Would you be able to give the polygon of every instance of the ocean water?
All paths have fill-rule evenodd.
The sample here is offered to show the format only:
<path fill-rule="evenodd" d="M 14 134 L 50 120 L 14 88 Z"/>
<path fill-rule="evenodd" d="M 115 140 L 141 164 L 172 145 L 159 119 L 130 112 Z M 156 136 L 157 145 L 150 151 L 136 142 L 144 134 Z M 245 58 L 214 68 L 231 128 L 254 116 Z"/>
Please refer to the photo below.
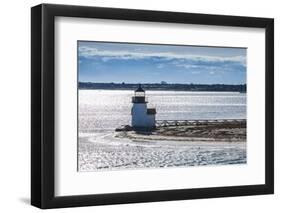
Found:
<path fill-rule="evenodd" d="M 156 119 L 161 120 L 209 119 L 246 119 L 246 94 L 233 92 L 190 92 L 168 91 L 147 91 L 146 95 L 149 107 L 155 107 L 157 112 Z M 121 125 L 131 124 L 131 116 L 130 114 L 132 105 L 131 98 L 133 95 L 133 91 L 109 90 L 79 90 L 79 132 L 83 133 L 87 133 L 108 130 L 112 130 Z"/>
<path fill-rule="evenodd" d="M 171 141 L 167 140 L 163 141 L 151 140 L 133 140 L 126 138 L 115 138 L 115 128 L 123 125 L 130 124 L 131 117 L 130 113 L 132 104 L 131 99 L 134 91 L 102 90 L 79 90 L 79 132 L 78 155 L 78 168 L 79 172 L 86 171 L 115 170 L 122 169 L 140 169 L 151 168 L 197 166 L 206 165 L 218 165 L 245 164 L 247 161 L 246 142 L 195 142 Z M 246 119 L 246 94 L 230 92 L 189 92 L 167 91 L 147 91 L 148 107 L 155 107 L 157 112 L 156 119 L 178 120 L 189 119 Z"/>

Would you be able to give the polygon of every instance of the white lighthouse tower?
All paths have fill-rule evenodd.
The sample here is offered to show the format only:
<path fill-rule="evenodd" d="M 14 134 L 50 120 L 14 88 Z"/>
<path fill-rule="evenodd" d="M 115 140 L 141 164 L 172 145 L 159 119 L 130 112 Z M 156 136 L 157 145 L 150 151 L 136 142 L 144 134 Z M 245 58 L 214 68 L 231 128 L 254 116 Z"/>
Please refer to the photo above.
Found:
<path fill-rule="evenodd" d="M 132 102 L 133 104 L 131 112 L 132 118 L 132 127 L 135 129 L 146 129 L 150 130 L 155 128 L 156 125 L 155 120 L 156 109 L 154 108 L 147 108 L 147 103 L 145 95 L 145 92 L 139 83 L 139 87 L 135 90 L 134 95 L 132 98 Z"/>

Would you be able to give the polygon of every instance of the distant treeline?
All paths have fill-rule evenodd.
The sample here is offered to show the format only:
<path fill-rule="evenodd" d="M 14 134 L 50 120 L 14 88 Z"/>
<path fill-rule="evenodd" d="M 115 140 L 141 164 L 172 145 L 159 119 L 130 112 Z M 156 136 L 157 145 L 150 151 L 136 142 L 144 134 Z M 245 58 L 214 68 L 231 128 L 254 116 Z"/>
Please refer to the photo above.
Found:
<path fill-rule="evenodd" d="M 140 85 L 146 90 L 159 90 L 180 91 L 219 91 L 240 92 L 246 92 L 246 84 L 235 85 L 221 84 L 183 84 L 163 83 L 145 83 Z M 79 82 L 79 89 L 98 89 L 119 90 L 134 90 L 139 87 L 137 86 L 140 84 L 126 83 L 101 83 L 83 82 Z"/>

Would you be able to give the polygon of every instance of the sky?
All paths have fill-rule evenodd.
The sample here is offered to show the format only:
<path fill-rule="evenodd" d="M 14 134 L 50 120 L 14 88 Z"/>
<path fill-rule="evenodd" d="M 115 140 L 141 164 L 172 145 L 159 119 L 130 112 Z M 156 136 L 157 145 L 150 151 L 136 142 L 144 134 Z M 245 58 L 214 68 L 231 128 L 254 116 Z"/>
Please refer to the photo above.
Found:
<path fill-rule="evenodd" d="M 79 82 L 90 82 L 107 83 L 111 82 L 118 83 L 159 83 L 162 81 L 169 83 L 178 83 L 187 84 L 191 83 L 198 84 L 242 84 L 246 83 L 246 48 L 231 48 L 177 45 L 122 43 L 105 42 L 83 41 L 78 41 L 78 62 Z"/>

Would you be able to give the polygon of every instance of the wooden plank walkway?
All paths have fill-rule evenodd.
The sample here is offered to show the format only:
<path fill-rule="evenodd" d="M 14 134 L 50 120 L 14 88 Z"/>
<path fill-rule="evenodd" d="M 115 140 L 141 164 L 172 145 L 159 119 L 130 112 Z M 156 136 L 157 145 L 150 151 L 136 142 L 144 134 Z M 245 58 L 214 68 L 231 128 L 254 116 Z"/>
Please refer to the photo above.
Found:
<path fill-rule="evenodd" d="M 180 126 L 195 125 L 208 125 L 226 123 L 246 123 L 246 119 L 220 119 L 208 120 L 201 119 L 199 120 L 156 120 L 156 127 L 176 126 Z"/>

